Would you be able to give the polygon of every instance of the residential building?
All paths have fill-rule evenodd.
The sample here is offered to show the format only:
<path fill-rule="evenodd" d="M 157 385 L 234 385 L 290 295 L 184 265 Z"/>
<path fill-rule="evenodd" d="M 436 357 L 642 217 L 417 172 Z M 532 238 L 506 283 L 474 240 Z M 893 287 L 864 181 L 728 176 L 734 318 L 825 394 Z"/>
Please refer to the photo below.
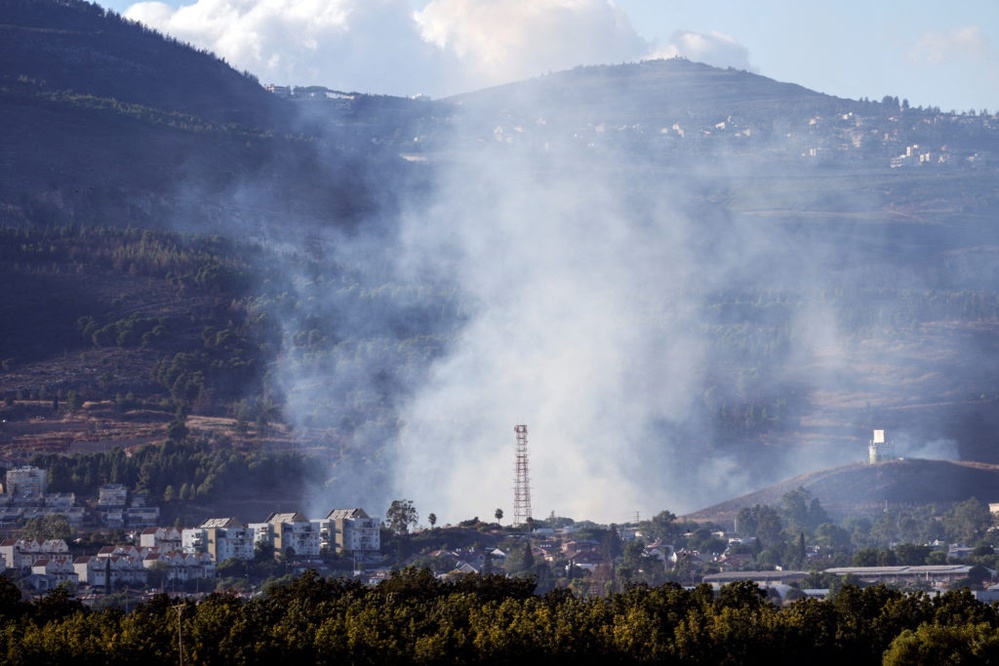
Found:
<path fill-rule="evenodd" d="M 3 558 L 6 568 L 19 569 L 30 567 L 40 560 L 57 559 L 68 557 L 69 549 L 65 541 L 61 539 L 47 540 L 20 540 L 8 539 L 0 542 L 0 554 Z"/>
<path fill-rule="evenodd" d="M 164 552 L 178 551 L 182 550 L 182 533 L 181 529 L 174 527 L 148 527 L 143 529 L 140 535 L 140 546 L 147 548 L 154 548 Z"/>
<path fill-rule="evenodd" d="M 146 501 L 146 493 L 133 493 L 129 505 L 128 500 L 129 493 L 123 484 L 105 484 L 99 487 L 98 514 L 103 524 L 112 528 L 142 529 L 155 526 L 159 520 L 159 506 L 149 506 Z"/>
<path fill-rule="evenodd" d="M 381 520 L 371 517 L 361 508 L 333 509 L 321 523 L 321 532 L 326 534 L 323 545 L 328 550 L 334 549 L 337 554 L 346 551 L 364 553 L 380 552 L 380 540 Z"/>
<path fill-rule="evenodd" d="M 229 559 L 251 560 L 254 556 L 255 538 L 255 531 L 234 518 L 213 518 L 205 521 L 196 528 L 184 529 L 182 533 L 182 549 L 184 553 L 205 553 L 211 556 L 215 562 L 223 562 Z"/>
<path fill-rule="evenodd" d="M 173 552 L 167 553 L 151 552 L 142 557 L 142 565 L 147 571 L 153 569 L 160 568 L 164 571 L 166 581 L 184 581 L 200 579 L 210 579 L 215 577 L 216 565 L 211 555 L 207 553 L 193 553 Z"/>
<path fill-rule="evenodd" d="M 104 484 L 98 487 L 99 498 L 98 499 L 98 506 L 103 508 L 106 507 L 126 507 L 128 492 L 126 486 L 122 484 Z"/>
<path fill-rule="evenodd" d="M 133 505 L 124 510 L 124 520 L 126 527 L 134 529 L 143 529 L 149 527 L 155 526 L 159 520 L 160 514 L 159 506 L 136 506 L 133 501 Z"/>
<path fill-rule="evenodd" d="M 320 535 L 321 530 L 318 521 L 314 522 L 310 521 L 302 514 L 298 512 L 291 513 L 275 513 L 270 515 L 264 523 L 251 524 L 247 527 L 252 530 L 254 542 L 263 542 L 272 546 L 275 554 L 305 557 L 317 557 L 321 554 Z"/>
<path fill-rule="evenodd" d="M 47 491 L 47 471 L 36 467 L 26 466 L 12 469 L 7 471 L 5 479 L 5 493 L 15 499 L 41 499 Z"/>
<path fill-rule="evenodd" d="M 131 555 L 113 555 L 108 557 L 94 556 L 84 556 L 76 558 L 72 563 L 80 583 L 95 586 L 106 586 L 110 575 L 110 585 L 145 586 L 148 578 L 147 571 L 143 564 L 144 557 Z"/>
<path fill-rule="evenodd" d="M 29 584 L 38 591 L 45 591 L 50 590 L 62 583 L 69 583 L 74 584 L 78 583 L 78 576 L 74 568 L 71 558 L 67 556 L 61 558 L 43 559 L 36 561 L 31 567 L 31 574 L 28 579 Z"/>

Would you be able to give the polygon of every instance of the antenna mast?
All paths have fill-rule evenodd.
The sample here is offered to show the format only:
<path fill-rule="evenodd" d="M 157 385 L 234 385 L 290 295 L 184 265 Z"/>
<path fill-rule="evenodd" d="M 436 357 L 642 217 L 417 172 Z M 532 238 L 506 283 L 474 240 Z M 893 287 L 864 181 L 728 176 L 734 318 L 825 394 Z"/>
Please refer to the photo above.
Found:
<path fill-rule="evenodd" d="M 515 487 L 514 492 L 514 525 L 524 525 L 532 516 L 527 447 L 527 425 L 516 425 L 514 429 L 516 437 Z"/>

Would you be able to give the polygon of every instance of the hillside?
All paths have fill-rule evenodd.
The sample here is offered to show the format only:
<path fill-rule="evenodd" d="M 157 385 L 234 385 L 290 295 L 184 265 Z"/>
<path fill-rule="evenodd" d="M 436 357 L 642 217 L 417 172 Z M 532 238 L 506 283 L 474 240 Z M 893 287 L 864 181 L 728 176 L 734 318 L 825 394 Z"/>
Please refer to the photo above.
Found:
<path fill-rule="evenodd" d="M 365 179 L 366 171 L 351 154 L 369 139 L 309 120 L 289 102 L 267 92 L 254 78 L 236 71 L 212 55 L 167 38 L 83 0 L 58 3 L 47 0 L 4 0 L 0 32 L 0 106 L 6 131 L 0 154 L 0 220 L 5 224 L 83 224 L 207 230 L 234 215 L 258 226 L 279 215 L 304 227 L 318 220 L 343 227 L 358 223 L 360 212 L 377 208 Z M 365 154 L 364 164 L 378 164 L 378 157 Z"/>
<path fill-rule="evenodd" d="M 493 419 L 522 413 L 545 426 L 534 472 L 541 498 L 565 512 L 583 505 L 578 488 L 604 488 L 608 503 L 642 501 L 673 508 L 701 506 L 804 471 L 840 466 L 872 427 L 890 428 L 908 443 L 910 458 L 929 442 L 946 441 L 961 459 L 999 465 L 994 433 L 999 424 L 999 230 L 994 223 L 999 120 L 909 107 L 895 99 L 845 100 L 748 73 L 679 60 L 581 68 L 433 102 L 308 89 L 285 100 L 220 61 L 82 1 L 4 0 L 0 45 L 0 174 L 1 276 L 9 289 L 0 307 L 7 450 L 20 460 L 34 448 L 71 451 L 160 440 L 176 419 L 216 446 L 298 447 L 318 456 L 328 480 L 323 497 L 377 506 L 397 497 L 424 496 L 429 510 L 487 514 L 509 501 L 508 480 L 483 479 L 511 456 Z M 484 507 L 468 508 L 455 479 L 480 479 Z M 66 413 L 70 393 L 91 408 Z M 53 398 L 62 405 L 54 416 L 40 413 Z"/>
<path fill-rule="evenodd" d="M 832 517 L 837 520 L 850 515 L 877 515 L 890 505 L 914 505 L 928 503 L 946 506 L 974 497 L 984 502 L 992 502 L 999 498 L 999 465 L 957 461 L 913 459 L 901 459 L 874 464 L 860 463 L 804 474 L 743 496 L 693 512 L 685 517 L 695 521 L 713 521 L 722 524 L 731 524 L 740 509 L 765 504 L 780 506 L 784 494 L 801 486 L 819 500 Z"/>
<path fill-rule="evenodd" d="M 239 74 L 210 54 L 162 37 L 97 5 L 77 0 L 58 4 L 41 0 L 3 0 L 0 27 L 0 60 L 4 80 L 27 78 L 52 93 L 71 91 L 77 94 L 193 116 L 219 125 L 232 124 L 267 130 L 288 120 L 287 103 L 267 93 L 253 77 Z"/>
<path fill-rule="evenodd" d="M 711 126 L 729 116 L 756 121 L 774 122 L 798 117 L 802 112 L 817 115 L 823 115 L 863 108 L 863 103 L 836 98 L 809 90 L 799 85 L 780 82 L 739 70 L 718 68 L 682 59 L 671 59 L 612 66 L 581 67 L 530 80 L 457 95 L 447 100 L 468 109 L 501 111 L 515 118 L 540 110 L 559 124 L 565 124 L 571 119 L 584 122 L 605 121 L 613 126 L 630 125 L 650 125 L 658 131 L 664 119 L 684 120 L 692 125 L 705 124 Z"/>

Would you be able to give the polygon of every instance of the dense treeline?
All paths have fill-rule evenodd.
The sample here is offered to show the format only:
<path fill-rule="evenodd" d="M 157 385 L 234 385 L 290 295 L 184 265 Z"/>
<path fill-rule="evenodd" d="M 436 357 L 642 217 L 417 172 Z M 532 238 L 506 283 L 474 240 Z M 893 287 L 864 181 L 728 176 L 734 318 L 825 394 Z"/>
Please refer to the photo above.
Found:
<path fill-rule="evenodd" d="M 119 610 L 89 611 L 60 590 L 30 604 L 19 600 L 18 590 L 6 579 L 0 579 L 0 653 L 5 663 L 177 664 L 182 643 L 184 662 L 202 664 L 249 664 L 283 662 L 307 664 L 508 664 L 544 659 L 548 663 L 665 663 L 694 664 L 797 663 L 804 659 L 853 664 L 984 663 L 999 651 L 999 616 L 995 608 L 979 602 L 964 589 L 933 597 L 878 586 L 864 589 L 847 585 L 830 600 L 803 599 L 779 608 L 754 583 L 734 583 L 715 594 L 708 585 L 687 589 L 675 584 L 634 587 L 606 598 L 578 598 L 562 588 L 536 597 L 532 580 L 473 575 L 450 582 L 437 581 L 427 570 L 408 568 L 373 588 L 345 579 L 323 579 L 311 573 L 272 585 L 265 594 L 247 601 L 228 594 L 212 594 L 199 603 L 156 596 L 126 615 Z"/>
<path fill-rule="evenodd" d="M 249 396 L 252 405 L 262 392 L 265 366 L 280 345 L 281 331 L 274 321 L 252 307 L 252 264 L 259 256 L 259 247 L 216 237 L 189 236 L 145 230 L 71 226 L 52 229 L 0 228 L 0 271 L 15 287 L 3 307 L 20 325 L 5 331 L 5 370 L 70 349 L 106 350 L 114 358 L 113 369 L 100 373 L 84 372 L 78 381 L 67 371 L 60 386 L 22 386 L 5 394 L 8 399 L 40 399 L 43 393 L 60 398 L 72 390 L 84 400 L 112 400 L 156 403 L 167 397 L 172 408 L 197 404 L 202 411 L 218 412 Z M 45 299 L 40 306 L 35 293 L 44 289 L 66 300 Z"/>
<path fill-rule="evenodd" d="M 16 72 L 42 81 L 52 91 L 74 91 L 83 95 L 143 104 L 167 112 L 184 112 L 224 122 L 238 121 L 258 125 L 274 120 L 282 106 L 280 100 L 267 94 L 252 75 L 238 73 L 208 51 L 191 47 L 94 3 L 72 0 L 57 3 L 37 0 L 7 0 L 5 4 L 4 39 L 0 51 L 6 58 L 3 74 Z M 162 62 L 171 62 L 174 66 L 164 67 Z"/>
<path fill-rule="evenodd" d="M 30 464 L 48 471 L 50 490 L 57 492 L 73 492 L 85 497 L 96 497 L 99 485 L 106 483 L 123 484 L 135 492 L 147 492 L 153 501 L 188 500 L 238 499 L 242 497 L 295 496 L 311 483 L 319 483 L 323 480 L 320 468 L 303 455 L 294 453 L 245 452 L 190 439 L 183 443 L 168 442 L 161 446 L 144 446 L 128 454 L 121 448 L 99 453 L 71 456 L 51 454 L 35 455 Z"/>

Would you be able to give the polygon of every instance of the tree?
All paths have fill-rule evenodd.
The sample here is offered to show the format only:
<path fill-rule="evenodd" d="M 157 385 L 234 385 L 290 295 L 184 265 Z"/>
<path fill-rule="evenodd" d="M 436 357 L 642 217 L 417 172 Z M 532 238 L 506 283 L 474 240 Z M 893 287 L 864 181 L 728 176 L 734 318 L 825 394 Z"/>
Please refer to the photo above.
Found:
<path fill-rule="evenodd" d="M 986 623 L 957 626 L 939 626 L 928 624 L 922 624 L 914 630 L 904 629 L 891 643 L 888 650 L 884 652 L 883 663 L 887 665 L 923 663 L 951 664 L 966 663 L 987 663 L 999 651 L 999 629 L 994 629 Z"/>
<path fill-rule="evenodd" d="M 494 514 L 495 518 L 496 518 L 497 522 L 501 522 L 504 514 L 503 510 L 501 508 L 497 508 Z"/>
<path fill-rule="evenodd" d="M 529 541 L 525 546 L 522 565 L 525 570 L 531 570 L 534 566 L 534 560 L 532 547 Z"/>
<path fill-rule="evenodd" d="M 812 496 L 811 492 L 800 486 L 796 489 L 785 493 L 782 498 L 783 506 L 781 517 L 790 527 L 799 529 L 813 530 L 820 524 L 829 522 L 829 518 L 818 498 Z"/>
<path fill-rule="evenodd" d="M 926 561 L 932 551 L 932 547 L 926 545 L 904 544 L 898 544 L 895 548 L 896 559 L 900 565 L 907 565 L 914 566 L 926 564 Z"/>
<path fill-rule="evenodd" d="M 851 541 L 849 532 L 843 528 L 828 522 L 826 522 L 817 526 L 815 530 L 815 539 L 817 544 L 826 549 L 837 551 L 845 551 L 849 549 L 851 545 Z"/>
<path fill-rule="evenodd" d="M 42 540 L 57 539 L 70 540 L 73 531 L 66 516 L 62 514 L 47 514 L 27 520 L 21 532 L 21 538 Z"/>
<path fill-rule="evenodd" d="M 677 518 L 676 515 L 667 510 L 663 510 L 641 526 L 647 537 L 652 540 L 661 539 L 668 539 L 677 535 L 680 531 L 677 526 L 676 522 Z"/>
<path fill-rule="evenodd" d="M 185 424 L 186 418 L 178 416 L 174 418 L 168 426 L 167 431 L 167 436 L 170 441 L 175 442 L 183 442 L 189 433 L 189 430 Z"/>
<path fill-rule="evenodd" d="M 390 529 L 398 534 L 403 534 L 408 532 L 410 527 L 417 525 L 419 517 L 417 512 L 411 500 L 402 499 L 393 501 L 386 513 L 386 521 Z"/>
<path fill-rule="evenodd" d="M 428 522 L 431 528 L 433 528 L 437 522 L 437 518 L 436 514 L 432 512 L 427 516 Z"/>
<path fill-rule="evenodd" d="M 954 506 L 944 517 L 944 526 L 948 536 L 953 541 L 959 541 L 970 544 L 981 538 L 992 524 L 992 516 L 987 506 L 982 502 L 974 498 L 971 498 Z"/>
<path fill-rule="evenodd" d="M 775 507 L 768 505 L 756 505 L 752 507 L 744 507 L 737 516 L 737 522 L 739 534 L 749 536 L 756 536 L 761 546 L 766 549 L 775 547 L 783 543 L 782 534 L 784 526 L 779 513 Z"/>
<path fill-rule="evenodd" d="M 866 567 L 877 566 L 878 563 L 879 553 L 878 549 L 871 547 L 861 549 L 854 553 L 852 561 L 852 566 L 857 567 Z"/>

